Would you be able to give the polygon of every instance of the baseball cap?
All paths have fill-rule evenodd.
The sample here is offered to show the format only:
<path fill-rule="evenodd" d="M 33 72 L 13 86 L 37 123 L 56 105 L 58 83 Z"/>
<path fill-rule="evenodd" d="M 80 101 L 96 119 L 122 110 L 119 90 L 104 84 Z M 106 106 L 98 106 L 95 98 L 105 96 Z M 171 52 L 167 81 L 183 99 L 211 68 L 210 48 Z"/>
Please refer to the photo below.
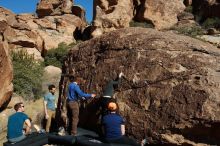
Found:
<path fill-rule="evenodd" d="M 108 105 L 108 109 L 111 111 L 113 111 L 117 109 L 117 107 L 116 103 L 112 102 L 111 101 Z"/>

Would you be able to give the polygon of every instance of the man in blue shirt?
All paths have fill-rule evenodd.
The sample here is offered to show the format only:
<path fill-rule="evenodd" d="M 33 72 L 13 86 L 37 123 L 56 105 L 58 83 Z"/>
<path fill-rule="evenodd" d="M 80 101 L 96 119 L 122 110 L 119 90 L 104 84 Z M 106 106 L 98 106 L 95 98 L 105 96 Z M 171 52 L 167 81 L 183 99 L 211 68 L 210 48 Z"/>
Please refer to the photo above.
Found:
<path fill-rule="evenodd" d="M 12 114 L 9 118 L 8 120 L 7 131 L 7 137 L 9 142 L 14 143 L 22 140 L 26 137 L 25 135 L 29 133 L 31 128 L 31 123 L 28 117 L 24 112 L 24 106 L 22 102 L 21 102 L 14 105 L 14 110 L 15 108 L 16 113 Z M 26 126 L 24 133 L 23 131 L 23 127 L 24 123 Z"/>
<path fill-rule="evenodd" d="M 55 85 L 49 85 L 48 87 L 49 93 L 47 93 L 44 97 L 44 104 L 45 118 L 47 119 L 46 126 L 46 132 L 49 132 L 50 131 L 51 123 L 52 119 L 55 118 L 56 102 L 55 104 L 56 100 L 55 94 L 54 96 L 56 90 Z"/>
<path fill-rule="evenodd" d="M 78 100 L 82 99 L 85 100 L 86 100 L 92 97 L 92 98 L 96 96 L 96 94 L 89 94 L 82 92 L 78 84 L 80 84 L 84 81 L 80 78 L 76 78 L 75 80 L 74 76 L 70 76 L 69 79 L 71 83 L 69 84 L 68 89 L 67 102 L 68 112 L 69 124 L 70 134 L 74 136 L 78 135 L 77 134 L 77 128 L 79 117 L 78 119 L 79 113 L 79 105 Z"/>
<path fill-rule="evenodd" d="M 109 111 L 109 114 L 103 116 L 102 123 L 103 127 L 103 131 L 104 135 L 106 141 L 110 143 L 115 143 L 126 144 L 134 146 L 141 146 L 138 144 L 133 140 L 125 136 L 125 123 L 123 119 L 120 115 L 116 113 L 117 108 L 117 104 L 114 102 L 110 102 L 107 107 Z"/>

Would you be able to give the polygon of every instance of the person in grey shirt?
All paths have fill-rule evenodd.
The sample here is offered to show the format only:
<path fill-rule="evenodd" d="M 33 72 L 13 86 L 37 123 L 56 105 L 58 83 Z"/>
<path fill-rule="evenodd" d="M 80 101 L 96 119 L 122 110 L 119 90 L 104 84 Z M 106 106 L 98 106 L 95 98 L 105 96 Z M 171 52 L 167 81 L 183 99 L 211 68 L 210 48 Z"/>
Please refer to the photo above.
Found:
<path fill-rule="evenodd" d="M 116 99 L 114 97 L 114 93 L 116 88 L 118 88 L 118 87 L 121 82 L 122 75 L 123 76 L 125 75 L 121 72 L 115 80 L 112 80 L 112 79 L 108 82 L 103 91 L 102 100 L 101 100 L 102 116 L 106 114 L 107 110 L 107 106 L 109 102 L 116 102 Z"/>

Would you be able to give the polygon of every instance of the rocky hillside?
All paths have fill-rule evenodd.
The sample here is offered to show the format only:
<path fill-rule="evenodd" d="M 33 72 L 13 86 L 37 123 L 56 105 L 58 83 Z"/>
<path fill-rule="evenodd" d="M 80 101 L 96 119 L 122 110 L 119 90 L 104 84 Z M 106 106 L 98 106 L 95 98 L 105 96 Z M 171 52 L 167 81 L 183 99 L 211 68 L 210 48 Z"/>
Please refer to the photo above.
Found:
<path fill-rule="evenodd" d="M 162 0 L 149 0 L 145 1 L 137 0 L 113 0 L 115 1 L 109 0 L 94 0 L 94 24 L 93 22 L 94 31 L 92 32 L 92 36 L 98 36 L 106 32 L 107 32 L 120 28 L 129 27 L 129 23 L 133 20 L 141 22 L 146 22 L 151 23 L 154 27 L 156 29 L 165 29 L 169 28 L 178 22 L 177 15 L 184 10 L 185 7 L 182 0 L 170 0 L 166 1 Z"/>
<path fill-rule="evenodd" d="M 41 0 L 38 4 L 36 12 L 37 12 L 37 16 L 30 14 L 22 14 L 16 15 L 10 11 L 4 8 L 0 8 L 1 15 L 0 16 L 0 20 L 2 28 L 2 32 L 1 37 L 6 41 L 7 41 L 11 50 L 16 49 L 23 49 L 27 50 L 31 54 L 35 54 L 36 59 L 42 59 L 41 55 L 45 53 L 49 49 L 57 47 L 59 43 L 63 42 L 69 44 L 75 41 L 74 34 L 76 30 L 79 31 L 85 27 L 86 23 L 84 16 L 85 13 L 83 9 L 79 7 L 73 6 L 73 2 L 69 0 L 63 1 L 56 0 L 49 2 L 45 0 Z"/>
<path fill-rule="evenodd" d="M 207 19 L 215 19 L 215 21 L 220 18 L 219 8 L 220 4 L 218 0 L 169 0 L 165 1 L 161 0 L 129 0 L 125 1 L 121 0 L 94 0 L 94 7 L 93 11 L 94 11 L 93 23 L 91 31 L 91 36 L 95 37 L 107 32 L 121 28 L 125 28 L 131 26 L 133 22 L 152 27 L 158 30 L 165 30 L 169 29 L 173 27 L 181 21 L 182 24 L 189 24 L 200 23 L 198 24 L 204 23 Z M 210 20 L 208 23 L 209 25 L 213 23 L 213 20 Z M 219 21 L 216 27 L 220 28 Z"/>
<path fill-rule="evenodd" d="M 74 6 L 72 0 L 59 1 L 61 0 L 54 0 L 49 2 L 46 0 L 40 0 L 37 6 L 37 11 L 36 9 L 37 16 L 33 14 L 21 14 L 17 15 L 6 9 L 0 6 L 0 68 L 1 74 L 0 79 L 1 83 L 0 88 L 0 108 L 6 108 L 2 105 L 7 105 L 13 90 L 12 79 L 13 74 L 12 69 L 11 60 L 9 55 L 11 51 L 25 50 L 29 54 L 33 54 L 36 60 L 43 60 L 43 57 L 48 50 L 53 48 L 57 48 L 59 43 L 63 42 L 67 44 L 71 43 L 76 42 L 74 35 L 74 33 L 83 31 L 86 25 L 85 17 L 85 13 L 84 9 L 78 6 Z"/>
<path fill-rule="evenodd" d="M 122 80 L 122 85 L 116 93 L 116 97 L 120 107 L 120 113 L 127 119 L 126 130 L 128 135 L 140 140 L 146 137 L 150 138 L 152 143 L 166 142 L 167 134 L 179 134 L 189 140 L 210 144 L 210 140 L 214 141 L 220 144 L 218 131 L 220 126 L 220 109 L 219 105 L 220 101 L 220 83 L 220 50 L 215 47 L 201 41 L 169 32 L 160 32 L 152 29 L 134 28 L 116 30 L 81 44 L 72 49 L 68 56 L 63 69 L 63 74 L 74 74 L 87 80 L 86 84 L 82 87 L 85 91 L 97 93 L 98 95 L 102 95 L 102 89 L 108 80 L 116 78 L 117 74 L 122 71 L 126 77 Z M 97 117 L 95 107 L 95 101 L 92 101 L 84 110 L 88 112 L 81 112 L 81 125 L 92 128 L 97 126 Z M 65 92 L 67 84 L 67 77 L 62 77 L 60 84 L 64 87 L 61 91 L 60 101 L 64 103 L 66 95 Z M 65 108 L 59 104 L 62 111 L 65 116 Z"/>
<path fill-rule="evenodd" d="M 102 0 L 94 0 L 94 16 L 91 26 L 86 27 L 85 10 L 79 6 L 75 6 L 72 0 L 40 0 L 37 5 L 36 14 L 15 14 L 4 8 L 0 7 L 0 70 L 1 74 L 0 79 L 0 110 L 4 109 L 10 100 L 13 90 L 13 72 L 10 57 L 10 51 L 26 50 L 30 54 L 34 54 L 34 59 L 42 61 L 45 55 L 48 50 L 57 47 L 59 43 L 63 42 L 67 44 L 74 42 L 79 38 L 85 39 L 94 38 L 84 42 L 73 48 L 69 53 L 66 61 L 63 65 L 60 83 L 60 93 L 58 106 L 60 115 L 59 119 L 62 126 L 65 122 L 66 114 L 65 104 L 66 90 L 69 81 L 65 75 L 72 74 L 85 78 L 87 83 L 81 87 L 88 92 L 94 92 L 101 96 L 103 88 L 108 80 L 116 77 L 118 73 L 122 71 L 126 75 L 123 79 L 122 84 L 116 94 L 117 99 L 120 106 L 120 113 L 127 119 L 126 128 L 127 134 L 135 139 L 140 140 L 147 137 L 151 143 L 173 143 L 177 145 L 183 144 L 196 145 L 196 143 L 203 143 L 209 145 L 215 144 L 220 145 L 220 137 L 218 133 L 220 129 L 220 92 L 219 88 L 220 84 L 220 50 L 206 42 L 195 39 L 174 33 L 168 30 L 176 26 L 180 28 L 182 32 L 193 33 L 193 37 L 200 33 L 196 32 L 201 29 L 200 25 L 209 18 L 216 21 L 220 18 L 219 14 L 219 0 Z M 82 108 L 80 124 L 85 127 L 97 130 L 97 122 L 98 118 L 96 105 L 99 101 L 98 97 Z M 210 33 L 215 35 L 214 37 L 206 36 L 201 37 L 220 46 L 219 36 L 215 34 L 215 29 L 211 29 Z M 132 22 L 136 22 L 144 24 L 150 24 L 153 29 L 135 28 L 129 28 Z M 219 23 L 212 25 L 220 28 Z"/>

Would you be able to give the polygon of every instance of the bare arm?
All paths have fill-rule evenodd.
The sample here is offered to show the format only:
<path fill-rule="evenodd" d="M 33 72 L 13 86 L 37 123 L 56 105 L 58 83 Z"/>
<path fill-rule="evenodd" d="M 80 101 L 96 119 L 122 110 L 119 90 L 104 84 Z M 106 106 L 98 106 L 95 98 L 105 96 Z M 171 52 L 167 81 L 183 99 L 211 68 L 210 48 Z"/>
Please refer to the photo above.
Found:
<path fill-rule="evenodd" d="M 43 103 L 44 107 L 45 117 L 47 120 L 49 118 L 47 110 L 47 101 L 44 100 L 43 102 L 45 103 Z"/>
<path fill-rule="evenodd" d="M 125 135 L 125 125 L 121 125 L 121 131 L 122 135 Z"/>
<path fill-rule="evenodd" d="M 121 83 L 121 79 L 123 75 L 124 76 L 125 75 L 121 72 L 118 77 L 117 80 L 113 81 L 112 82 L 113 85 L 117 85 Z"/>
<path fill-rule="evenodd" d="M 26 118 L 25 123 L 26 126 L 25 131 L 26 136 L 29 132 L 30 134 L 31 128 L 31 123 L 29 119 L 27 119 Z"/>

